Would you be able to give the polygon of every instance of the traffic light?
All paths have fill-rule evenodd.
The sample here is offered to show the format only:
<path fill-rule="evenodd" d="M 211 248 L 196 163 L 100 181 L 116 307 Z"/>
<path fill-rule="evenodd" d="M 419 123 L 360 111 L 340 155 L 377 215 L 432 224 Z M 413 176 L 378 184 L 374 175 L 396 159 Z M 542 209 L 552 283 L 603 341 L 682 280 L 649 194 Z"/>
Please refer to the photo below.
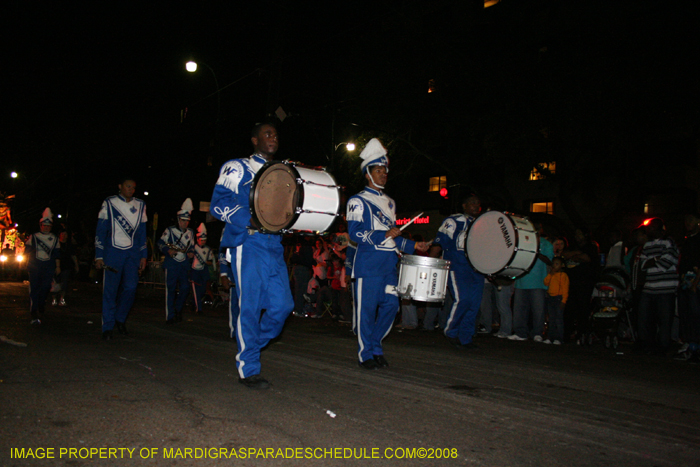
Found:
<path fill-rule="evenodd" d="M 452 210 L 451 201 L 449 198 L 448 188 L 444 187 L 439 190 L 440 199 L 439 197 L 439 210 L 440 214 L 445 216 L 450 215 Z"/>

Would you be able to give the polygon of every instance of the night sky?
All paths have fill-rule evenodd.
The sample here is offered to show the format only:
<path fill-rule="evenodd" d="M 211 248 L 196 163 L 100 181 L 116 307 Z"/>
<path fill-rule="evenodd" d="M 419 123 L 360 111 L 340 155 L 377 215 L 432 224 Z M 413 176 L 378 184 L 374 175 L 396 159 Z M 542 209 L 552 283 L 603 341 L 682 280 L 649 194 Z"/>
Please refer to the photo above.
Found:
<path fill-rule="evenodd" d="M 690 1 L 616 1 L 506 0 L 484 11 L 475 1 L 405 2 L 101 2 L 79 7 L 53 2 L 14 2 L 3 7 L 3 130 L 1 191 L 18 196 L 14 203 L 15 221 L 33 223 L 48 204 L 77 227 L 84 220 L 91 228 L 102 200 L 115 192 L 120 175 L 134 176 L 151 213 L 160 212 L 162 229 L 186 197 L 207 202 L 222 162 L 250 154 L 250 127 L 281 106 L 289 116 L 280 124 L 281 148 L 277 156 L 332 167 L 337 179 L 351 191 L 358 186 L 357 161 L 333 145 L 350 139 L 361 142 L 378 135 L 391 150 L 393 197 L 415 203 L 418 190 L 404 190 L 427 177 L 447 173 L 476 188 L 499 187 L 504 166 L 519 167 L 526 172 L 545 155 L 586 169 L 578 176 L 593 175 L 598 165 L 612 163 L 611 170 L 622 170 L 667 152 L 664 157 L 681 161 L 697 154 L 698 121 L 698 80 L 694 64 L 698 56 L 697 16 Z M 186 73 L 184 63 L 191 58 L 205 64 L 194 74 Z M 8 178 L 12 169 L 22 174 L 16 181 Z M 429 80 L 435 80 L 435 93 L 427 93 Z"/>

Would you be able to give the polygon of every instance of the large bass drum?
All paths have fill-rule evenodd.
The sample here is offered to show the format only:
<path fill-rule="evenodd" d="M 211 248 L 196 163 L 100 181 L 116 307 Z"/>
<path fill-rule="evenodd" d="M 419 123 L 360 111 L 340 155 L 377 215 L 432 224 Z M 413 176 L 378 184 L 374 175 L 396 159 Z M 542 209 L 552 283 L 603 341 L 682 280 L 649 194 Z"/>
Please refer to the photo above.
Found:
<path fill-rule="evenodd" d="M 468 233 L 466 244 L 466 252 L 469 260 L 474 268 L 479 272 L 486 275 L 500 276 L 514 279 L 527 273 L 534 266 L 539 249 L 539 235 L 528 218 L 505 212 L 489 211 L 478 217 L 471 226 Z"/>
<path fill-rule="evenodd" d="M 339 187 L 332 176 L 324 170 L 306 167 L 287 161 L 270 161 L 261 168 L 254 178 L 250 192 L 250 207 L 252 216 L 265 233 L 282 233 L 290 231 L 321 233 L 328 230 L 339 214 L 340 200 Z"/>

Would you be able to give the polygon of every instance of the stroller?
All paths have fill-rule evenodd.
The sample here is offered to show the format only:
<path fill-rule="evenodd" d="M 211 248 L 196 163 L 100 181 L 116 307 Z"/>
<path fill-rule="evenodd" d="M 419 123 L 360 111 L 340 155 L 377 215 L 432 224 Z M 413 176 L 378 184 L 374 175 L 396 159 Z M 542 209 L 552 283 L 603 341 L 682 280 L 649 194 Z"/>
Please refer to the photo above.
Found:
<path fill-rule="evenodd" d="M 630 316 L 631 286 L 629 278 L 624 269 L 619 267 L 607 267 L 602 271 L 600 279 L 596 284 L 592 295 L 593 311 L 591 316 L 592 332 L 588 337 L 588 345 L 592 344 L 594 337 L 600 338 L 608 349 L 617 349 L 621 338 L 635 340 L 634 333 Z"/>

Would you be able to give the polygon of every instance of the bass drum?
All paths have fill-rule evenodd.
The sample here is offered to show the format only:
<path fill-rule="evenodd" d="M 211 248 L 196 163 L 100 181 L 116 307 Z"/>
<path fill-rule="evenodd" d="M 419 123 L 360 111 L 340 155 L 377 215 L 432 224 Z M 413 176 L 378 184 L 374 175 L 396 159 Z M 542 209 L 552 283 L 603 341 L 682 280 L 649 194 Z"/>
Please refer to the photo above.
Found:
<path fill-rule="evenodd" d="M 272 161 L 265 164 L 258 172 L 254 178 L 250 193 L 250 208 L 253 219 L 262 227 L 262 231 L 270 233 L 283 233 L 291 231 L 322 233 L 328 230 L 339 214 L 340 202 L 340 189 L 332 176 L 324 170 L 305 167 L 286 161 Z"/>
<path fill-rule="evenodd" d="M 478 217 L 471 226 L 467 235 L 466 252 L 469 260 L 474 268 L 479 272 L 486 275 L 499 276 L 514 279 L 528 273 L 535 263 L 539 249 L 539 235 L 528 218 L 505 212 L 489 211 Z"/>

